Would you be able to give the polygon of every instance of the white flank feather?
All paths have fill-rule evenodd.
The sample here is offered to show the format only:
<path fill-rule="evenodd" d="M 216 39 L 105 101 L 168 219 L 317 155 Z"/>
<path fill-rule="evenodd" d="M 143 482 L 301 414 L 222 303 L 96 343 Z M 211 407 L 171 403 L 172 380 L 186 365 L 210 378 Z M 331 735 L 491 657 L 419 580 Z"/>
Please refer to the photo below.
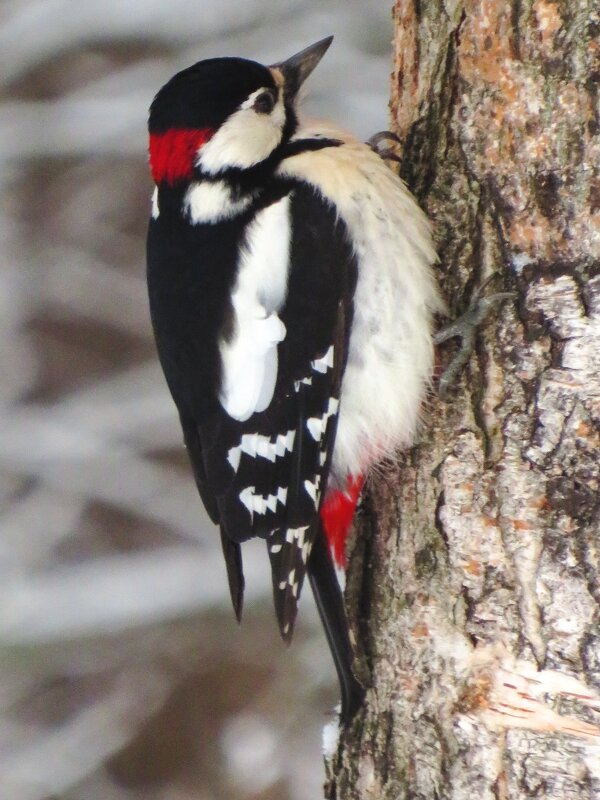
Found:
<path fill-rule="evenodd" d="M 332 466 L 333 479 L 343 481 L 347 474 L 361 474 L 382 457 L 410 444 L 415 434 L 420 408 L 432 374 L 433 350 L 431 335 L 432 314 L 444 309 L 431 268 L 436 259 L 429 222 L 403 183 L 369 147 L 332 126 L 320 124 L 314 127 L 301 126 L 294 138 L 309 138 L 317 133 L 344 141 L 343 146 L 302 153 L 286 159 L 279 168 L 280 174 L 296 177 L 312 185 L 333 203 L 348 228 L 358 263 L 358 277 L 347 365 L 342 384 L 340 412 Z"/>

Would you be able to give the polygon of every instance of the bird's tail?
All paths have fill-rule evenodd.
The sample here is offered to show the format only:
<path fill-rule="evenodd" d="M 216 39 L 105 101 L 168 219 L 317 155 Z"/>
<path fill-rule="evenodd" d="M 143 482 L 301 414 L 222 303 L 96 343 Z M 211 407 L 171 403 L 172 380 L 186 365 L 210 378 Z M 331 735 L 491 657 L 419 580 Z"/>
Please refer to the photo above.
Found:
<path fill-rule="evenodd" d="M 343 600 L 326 535 L 320 523 L 308 563 L 308 576 L 339 679 L 341 696 L 341 722 L 347 722 L 352 718 L 361 704 L 364 696 L 364 688 L 355 676 L 353 669 L 353 648 L 350 640 L 348 623 Z"/>

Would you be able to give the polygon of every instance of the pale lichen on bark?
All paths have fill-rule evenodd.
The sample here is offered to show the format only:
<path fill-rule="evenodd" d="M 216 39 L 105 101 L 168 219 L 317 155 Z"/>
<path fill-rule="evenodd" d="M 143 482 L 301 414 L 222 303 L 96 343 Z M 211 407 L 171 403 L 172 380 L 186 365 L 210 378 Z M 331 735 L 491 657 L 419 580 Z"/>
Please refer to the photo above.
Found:
<path fill-rule="evenodd" d="M 497 271 L 496 287 L 517 293 L 478 337 L 477 350 L 451 401 L 430 400 L 419 444 L 371 486 L 367 512 L 360 522 L 348 584 L 350 614 L 372 679 L 367 701 L 330 762 L 327 796 L 343 800 L 371 798 L 600 799 L 600 634 L 597 615 L 600 598 L 600 91 L 600 9 L 597 2 L 397 0 L 392 116 L 403 143 L 402 174 L 432 217 L 440 255 L 440 279 L 453 311 L 463 308 L 474 288 Z"/>

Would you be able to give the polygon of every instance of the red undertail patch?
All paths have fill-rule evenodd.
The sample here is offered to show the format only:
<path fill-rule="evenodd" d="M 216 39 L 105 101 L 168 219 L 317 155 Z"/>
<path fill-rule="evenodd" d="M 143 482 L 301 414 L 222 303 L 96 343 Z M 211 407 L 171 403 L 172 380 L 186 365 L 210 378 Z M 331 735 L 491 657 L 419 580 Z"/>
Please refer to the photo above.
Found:
<path fill-rule="evenodd" d="M 215 131 L 207 129 L 174 129 L 158 134 L 150 134 L 149 153 L 150 169 L 155 183 L 165 182 L 172 185 L 179 180 L 192 178 L 193 173 L 194 161 L 198 151 L 211 137 Z"/>
<path fill-rule="evenodd" d="M 349 476 L 347 482 L 345 491 L 337 490 L 328 495 L 321 508 L 320 514 L 323 526 L 335 563 L 342 568 L 346 567 L 345 545 L 360 492 L 364 482 L 363 476 Z"/>

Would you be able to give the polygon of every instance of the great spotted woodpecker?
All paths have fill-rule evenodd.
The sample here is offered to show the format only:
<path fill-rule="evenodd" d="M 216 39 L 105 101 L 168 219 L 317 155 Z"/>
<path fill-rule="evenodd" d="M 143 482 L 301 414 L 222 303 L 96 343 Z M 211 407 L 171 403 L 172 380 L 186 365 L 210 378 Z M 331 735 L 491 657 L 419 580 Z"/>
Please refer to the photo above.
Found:
<path fill-rule="evenodd" d="M 308 572 L 341 681 L 343 714 L 351 715 L 361 691 L 351 668 L 352 654 L 334 564 L 343 565 L 345 541 L 362 485 L 374 464 L 412 443 L 433 365 L 432 316 L 443 307 L 432 271 L 435 254 L 428 221 L 403 183 L 371 148 L 328 123 L 299 122 L 296 106 L 298 90 L 325 53 L 334 37 L 329 37 L 272 67 L 236 57 L 203 60 L 175 75 L 155 96 L 149 115 L 151 173 L 156 184 L 148 236 L 148 279 L 151 315 L 160 360 L 180 418 L 199 493 L 213 522 L 219 525 L 232 602 L 239 620 L 245 588 L 240 544 L 252 537 L 264 538 L 271 564 L 276 615 L 284 641 L 291 640 L 303 580 Z"/>

